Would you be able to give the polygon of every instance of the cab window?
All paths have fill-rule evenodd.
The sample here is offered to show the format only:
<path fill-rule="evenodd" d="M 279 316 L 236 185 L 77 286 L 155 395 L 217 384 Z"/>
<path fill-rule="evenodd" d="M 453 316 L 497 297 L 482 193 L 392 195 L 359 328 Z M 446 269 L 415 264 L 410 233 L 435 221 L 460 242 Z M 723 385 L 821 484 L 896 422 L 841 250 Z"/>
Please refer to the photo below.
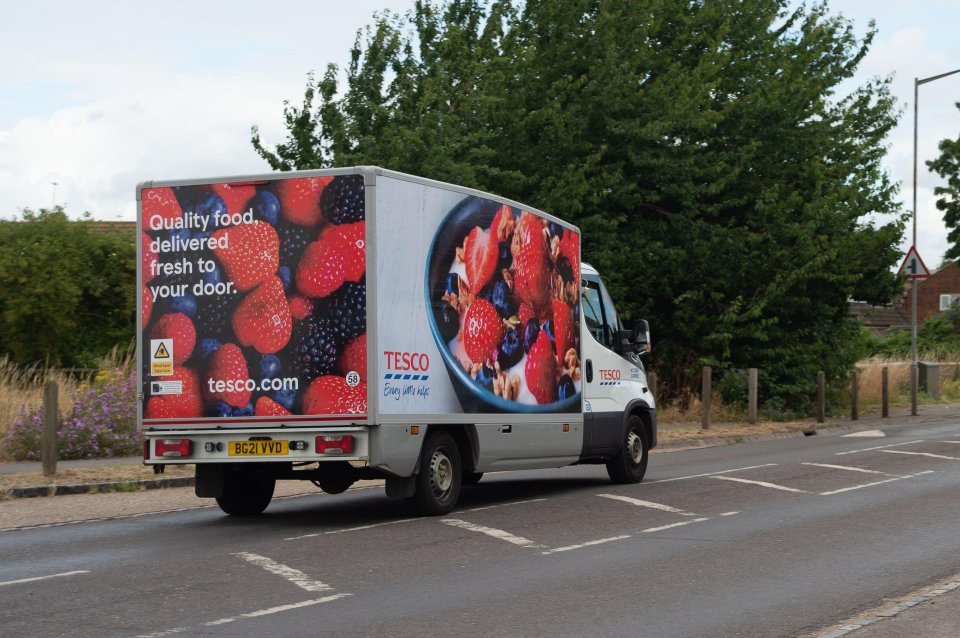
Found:
<path fill-rule="evenodd" d="M 616 323 L 616 316 L 612 312 L 612 304 L 604 303 L 605 291 L 601 292 L 600 282 L 586 280 L 582 290 L 582 313 L 587 328 L 597 341 L 608 348 L 613 346 L 614 327 Z M 613 317 L 613 323 L 610 322 L 610 317 Z"/>

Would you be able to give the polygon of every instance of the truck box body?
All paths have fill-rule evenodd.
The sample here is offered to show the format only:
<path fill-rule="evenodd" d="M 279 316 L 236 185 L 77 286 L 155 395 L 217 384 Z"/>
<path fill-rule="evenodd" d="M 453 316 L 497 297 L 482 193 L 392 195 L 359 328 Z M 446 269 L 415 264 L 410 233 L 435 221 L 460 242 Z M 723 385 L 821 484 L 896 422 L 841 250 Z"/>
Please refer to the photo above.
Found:
<path fill-rule="evenodd" d="M 234 463 L 350 461 L 388 476 L 409 477 L 416 471 L 425 436 L 432 426 L 454 428 L 470 451 L 469 471 L 566 465 L 578 461 L 603 438 L 584 430 L 585 422 L 604 420 L 584 399 L 583 343 L 593 343 L 593 331 L 582 334 L 580 230 L 555 217 L 493 195 L 373 167 L 360 167 L 217 179 L 142 183 L 138 187 L 140 334 L 137 342 L 141 376 L 138 418 L 145 435 L 146 463 Z M 625 363 L 616 375 L 646 386 L 638 360 Z M 614 429 L 621 430 L 626 401 L 613 400 Z M 642 402 L 652 415 L 652 396 Z"/>

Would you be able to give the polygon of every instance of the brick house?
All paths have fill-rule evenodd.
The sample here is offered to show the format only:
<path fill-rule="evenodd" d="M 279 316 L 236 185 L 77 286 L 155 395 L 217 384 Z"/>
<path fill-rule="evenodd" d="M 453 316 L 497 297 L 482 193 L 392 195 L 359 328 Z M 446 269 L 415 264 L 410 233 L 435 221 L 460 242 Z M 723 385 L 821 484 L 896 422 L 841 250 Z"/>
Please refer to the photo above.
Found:
<path fill-rule="evenodd" d="M 953 262 L 932 273 L 930 277 L 918 281 L 917 290 L 917 324 L 921 326 L 929 315 L 949 308 L 952 303 L 960 300 L 960 264 Z M 860 302 L 854 302 L 850 304 L 851 313 L 865 326 L 877 335 L 886 336 L 899 329 L 911 329 L 912 284 L 908 281 L 901 302 L 885 306 L 873 306 Z"/>

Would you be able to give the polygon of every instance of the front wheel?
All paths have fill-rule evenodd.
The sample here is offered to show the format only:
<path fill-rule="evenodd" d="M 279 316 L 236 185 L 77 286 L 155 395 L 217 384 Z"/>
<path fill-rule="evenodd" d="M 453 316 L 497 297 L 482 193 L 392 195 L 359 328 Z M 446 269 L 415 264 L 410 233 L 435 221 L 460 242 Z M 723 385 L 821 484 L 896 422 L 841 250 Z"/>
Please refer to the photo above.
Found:
<path fill-rule="evenodd" d="M 646 429 L 640 417 L 634 415 L 628 418 L 624 440 L 620 451 L 606 465 L 609 477 L 615 483 L 621 484 L 636 483 L 643 479 L 647 467 L 649 451 L 649 442 Z"/>
<path fill-rule="evenodd" d="M 448 513 L 453 509 L 459 497 L 461 489 L 461 461 L 457 444 L 450 434 L 442 431 L 436 431 L 428 436 L 421 451 L 420 470 L 416 478 L 415 491 L 413 498 L 414 506 L 421 515 L 434 516 Z"/>
<path fill-rule="evenodd" d="M 228 472 L 224 475 L 223 491 L 221 495 L 215 498 L 222 511 L 231 515 L 257 515 L 264 511 L 272 499 L 275 487 L 275 479 L 265 477 L 253 471 Z"/>

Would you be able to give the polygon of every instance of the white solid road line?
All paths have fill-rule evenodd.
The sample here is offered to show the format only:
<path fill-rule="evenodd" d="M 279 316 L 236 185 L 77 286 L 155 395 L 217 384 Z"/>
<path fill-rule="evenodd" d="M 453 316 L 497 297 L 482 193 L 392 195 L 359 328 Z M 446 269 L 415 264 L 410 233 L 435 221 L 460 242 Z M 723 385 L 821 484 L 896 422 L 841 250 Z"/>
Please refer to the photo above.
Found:
<path fill-rule="evenodd" d="M 858 467 L 828 464 L 814 463 L 808 463 L 800 463 L 803 465 L 850 471 L 871 474 L 887 476 L 898 476 L 892 474 Z"/>
<path fill-rule="evenodd" d="M 234 555 L 285 579 L 295 585 L 307 591 L 314 592 L 332 591 L 333 587 L 322 582 L 312 579 L 303 572 L 294 568 L 276 562 L 271 559 L 257 554 L 245 552 L 239 552 Z"/>
<path fill-rule="evenodd" d="M 685 476 L 668 479 L 664 479 L 649 481 L 646 482 L 647 485 L 651 484 L 691 479 L 705 477 L 710 477 L 723 474 L 760 468 L 776 466 L 776 463 L 757 465 L 731 469 L 722 471 L 701 474 Z"/>
<path fill-rule="evenodd" d="M 736 477 L 720 476 L 713 476 L 712 478 L 719 480 L 724 480 L 756 485 L 788 492 L 799 493 L 809 493 L 808 491 L 767 482 L 745 479 Z"/>
<path fill-rule="evenodd" d="M 825 496 L 837 494 L 856 490 L 897 481 L 904 479 L 908 479 L 927 474 L 934 473 L 933 469 L 919 473 L 910 475 L 898 476 L 893 478 L 855 486 L 820 493 L 819 496 Z"/>
<path fill-rule="evenodd" d="M 711 519 L 707 517 L 703 517 L 662 526 L 645 529 L 640 533 L 652 533 L 696 523 L 704 522 Z"/>
<path fill-rule="evenodd" d="M 65 572 L 42 576 L 25 578 L 22 579 L 0 582 L 0 586 L 11 585 L 44 580 L 55 578 L 64 577 L 89 573 L 89 570 L 76 570 L 74 571 Z"/>
<path fill-rule="evenodd" d="M 882 450 L 888 448 L 909 445 L 926 442 L 926 440 L 917 440 L 903 443 L 891 444 L 883 446 L 878 446 L 843 452 L 834 453 L 837 455 L 846 455 L 869 451 Z"/>
<path fill-rule="evenodd" d="M 910 455 L 917 456 L 921 456 L 931 458 L 951 460 L 960 460 L 960 458 L 923 452 L 912 452 L 896 450 L 881 450 L 885 453 Z"/>
<path fill-rule="evenodd" d="M 649 508 L 677 514 L 684 516 L 696 516 L 696 514 L 670 506 L 653 502 L 636 499 L 629 497 L 611 494 L 598 494 L 597 496 L 614 500 L 625 502 L 636 506 Z"/>
<path fill-rule="evenodd" d="M 519 546 L 533 548 L 545 548 L 548 547 L 525 538 L 511 534 L 503 530 L 479 525 L 458 519 L 443 519 L 441 522 L 451 526 L 485 534 L 490 536 Z"/>
<path fill-rule="evenodd" d="M 352 594 L 342 593 L 319 598 L 265 609 L 252 612 L 244 613 L 234 617 L 229 617 L 207 622 L 204 626 L 216 626 L 226 624 L 247 618 L 252 618 L 275 614 L 291 610 L 334 601 L 350 596 Z"/>
<path fill-rule="evenodd" d="M 574 545 L 542 551 L 541 554 L 546 555 L 557 553 L 565 552 L 606 543 L 631 538 L 631 535 L 622 535 L 618 536 L 591 541 L 580 544 Z"/>

